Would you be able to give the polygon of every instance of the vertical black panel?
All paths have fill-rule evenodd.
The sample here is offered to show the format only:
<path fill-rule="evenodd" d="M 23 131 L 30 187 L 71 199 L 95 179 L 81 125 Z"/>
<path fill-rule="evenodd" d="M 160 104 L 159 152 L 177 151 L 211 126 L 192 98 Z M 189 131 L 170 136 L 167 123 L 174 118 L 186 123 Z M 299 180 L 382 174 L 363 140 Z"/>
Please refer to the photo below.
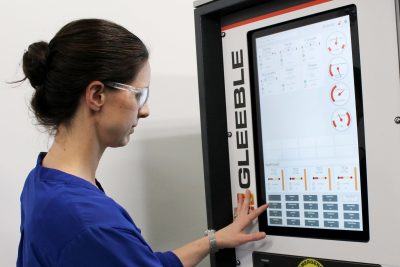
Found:
<path fill-rule="evenodd" d="M 222 228 L 232 222 L 232 212 L 229 161 L 227 138 L 225 95 L 222 52 L 221 35 L 219 20 L 214 16 L 195 16 L 196 29 L 198 72 L 201 122 L 203 155 L 205 182 L 208 227 L 217 230 Z M 235 266 L 235 254 L 233 249 L 225 249 L 211 256 L 211 266 Z"/>

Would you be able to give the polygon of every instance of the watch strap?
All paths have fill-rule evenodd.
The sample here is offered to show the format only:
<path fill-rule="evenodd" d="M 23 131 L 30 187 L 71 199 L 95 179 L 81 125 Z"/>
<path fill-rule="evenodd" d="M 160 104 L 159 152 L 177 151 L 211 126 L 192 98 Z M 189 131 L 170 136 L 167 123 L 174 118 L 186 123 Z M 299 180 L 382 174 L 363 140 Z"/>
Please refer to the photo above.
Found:
<path fill-rule="evenodd" d="M 215 234 L 216 231 L 212 229 L 205 231 L 204 235 L 207 236 L 210 244 L 210 253 L 214 253 L 218 251 L 219 250 L 218 248 L 216 239 Z"/>

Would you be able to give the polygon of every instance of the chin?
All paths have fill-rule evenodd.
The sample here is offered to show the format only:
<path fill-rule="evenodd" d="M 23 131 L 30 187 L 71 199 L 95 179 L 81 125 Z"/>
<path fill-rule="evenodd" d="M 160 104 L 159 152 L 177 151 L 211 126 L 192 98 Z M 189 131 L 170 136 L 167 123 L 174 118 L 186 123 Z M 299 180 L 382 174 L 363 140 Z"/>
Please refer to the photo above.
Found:
<path fill-rule="evenodd" d="M 109 146 L 110 147 L 114 148 L 126 146 L 129 142 L 130 140 L 130 136 L 128 135 L 124 137 L 123 138 L 118 140 L 119 141 L 111 142 Z"/>

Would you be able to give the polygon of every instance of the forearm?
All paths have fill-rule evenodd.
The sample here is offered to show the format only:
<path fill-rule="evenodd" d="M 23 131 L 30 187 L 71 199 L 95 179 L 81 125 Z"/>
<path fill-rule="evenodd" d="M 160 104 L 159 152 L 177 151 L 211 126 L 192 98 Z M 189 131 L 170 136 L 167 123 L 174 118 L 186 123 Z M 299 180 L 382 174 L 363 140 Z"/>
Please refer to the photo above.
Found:
<path fill-rule="evenodd" d="M 189 267 L 196 266 L 203 258 L 209 254 L 210 250 L 210 244 L 207 236 L 202 238 L 194 241 L 185 245 L 184 246 L 173 251 L 181 261 L 184 267 Z"/>

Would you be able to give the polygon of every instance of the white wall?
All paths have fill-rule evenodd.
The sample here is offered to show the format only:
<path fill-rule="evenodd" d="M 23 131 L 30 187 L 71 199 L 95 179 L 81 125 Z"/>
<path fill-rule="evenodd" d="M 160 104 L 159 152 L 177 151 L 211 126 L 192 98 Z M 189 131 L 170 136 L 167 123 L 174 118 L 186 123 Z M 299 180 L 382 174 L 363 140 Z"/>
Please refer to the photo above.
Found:
<path fill-rule="evenodd" d="M 26 0 L 4 1 L 0 1 L 0 116 L 1 120 L 0 143 L 0 212 L 1 216 L 0 239 L 0 266 L 15 266 L 19 236 L 20 215 L 19 196 L 26 176 L 35 163 L 38 152 L 47 150 L 52 140 L 42 133 L 34 126 L 34 120 L 29 112 L 28 104 L 33 90 L 27 82 L 15 88 L 4 82 L 17 80 L 23 77 L 20 64 L 23 52 L 31 43 L 40 40 L 49 41 L 60 27 L 73 19 L 93 17 L 109 19 L 123 25 L 141 38 L 149 47 L 151 54 L 152 75 L 150 104 L 151 117 L 140 121 L 140 125 L 129 145 L 123 148 L 107 150 L 101 162 L 97 175 L 105 187 L 106 192 L 126 208 L 142 231 L 144 236 L 155 250 L 163 250 L 172 249 L 202 235 L 206 224 L 197 85 L 194 29 L 192 1 L 186 0 L 158 1 L 128 0 L 100 1 L 90 0 L 82 1 L 74 0 L 62 1 L 40 0 L 32 1 Z M 208 261 L 203 261 L 202 266 L 209 266 Z"/>

